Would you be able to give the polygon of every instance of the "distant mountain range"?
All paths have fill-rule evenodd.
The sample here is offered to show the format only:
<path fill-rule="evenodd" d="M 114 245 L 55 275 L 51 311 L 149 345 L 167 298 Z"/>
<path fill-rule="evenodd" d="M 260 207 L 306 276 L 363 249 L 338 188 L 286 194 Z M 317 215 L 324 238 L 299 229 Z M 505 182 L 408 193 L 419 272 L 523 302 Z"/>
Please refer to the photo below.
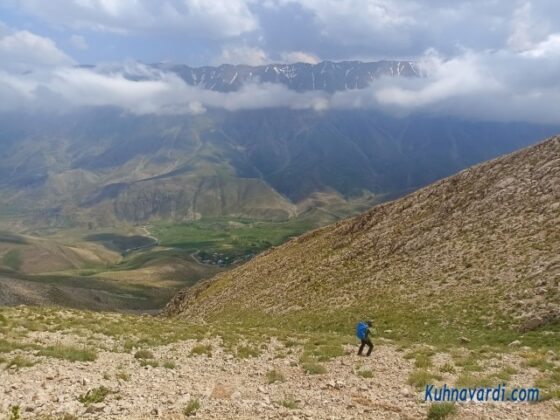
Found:
<path fill-rule="evenodd" d="M 34 113 L 0 114 L 0 215 L 19 218 L 27 224 L 108 226 L 117 223 L 144 223 L 154 219 L 189 220 L 206 216 L 229 216 L 268 219 L 285 219 L 317 210 L 329 221 L 363 210 L 370 205 L 400 195 L 476 163 L 522 147 L 558 131 L 557 127 L 530 124 L 477 122 L 458 119 L 418 115 L 399 118 L 371 110 L 333 110 L 321 112 L 280 108 L 231 112 L 214 109 L 200 115 L 132 115 L 116 108 L 82 108 L 72 113 L 41 115 Z M 406 61 L 383 61 L 372 63 L 353 62 L 256 66 L 223 66 L 194 68 L 179 65 L 157 64 L 157 68 L 178 73 L 187 83 L 229 93 L 249 82 L 281 83 L 298 91 L 318 89 L 329 91 L 365 88 L 371 80 L 382 76 L 417 77 L 422 76 L 414 63 Z"/>
<path fill-rule="evenodd" d="M 157 64 L 153 67 L 178 74 L 188 84 L 206 89 L 224 92 L 236 91 L 246 83 L 279 83 L 297 91 L 307 91 L 320 90 L 328 92 L 332 92 L 350 89 L 361 89 L 367 87 L 372 81 L 385 76 L 390 77 L 419 77 L 421 73 L 416 64 L 411 61 L 389 61 L 367 62 L 352 61 L 336 62 L 324 61 L 317 64 L 298 63 L 292 64 L 275 64 L 256 66 L 226 64 L 216 67 L 207 66 L 203 67 L 191 67 L 183 65 Z"/>

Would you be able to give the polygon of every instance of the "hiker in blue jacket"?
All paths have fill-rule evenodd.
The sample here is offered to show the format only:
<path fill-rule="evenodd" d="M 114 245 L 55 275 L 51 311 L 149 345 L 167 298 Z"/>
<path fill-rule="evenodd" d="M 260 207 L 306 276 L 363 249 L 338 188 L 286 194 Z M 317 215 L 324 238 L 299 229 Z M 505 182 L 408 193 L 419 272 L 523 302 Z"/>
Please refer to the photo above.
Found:
<path fill-rule="evenodd" d="M 360 321 L 356 327 L 356 333 L 357 337 L 361 340 L 361 344 L 359 348 L 358 355 L 361 356 L 364 348 L 367 344 L 368 348 L 367 356 L 371 355 L 373 348 L 373 344 L 370 338 L 370 329 L 372 325 L 372 321 L 363 322 L 365 321 Z"/>

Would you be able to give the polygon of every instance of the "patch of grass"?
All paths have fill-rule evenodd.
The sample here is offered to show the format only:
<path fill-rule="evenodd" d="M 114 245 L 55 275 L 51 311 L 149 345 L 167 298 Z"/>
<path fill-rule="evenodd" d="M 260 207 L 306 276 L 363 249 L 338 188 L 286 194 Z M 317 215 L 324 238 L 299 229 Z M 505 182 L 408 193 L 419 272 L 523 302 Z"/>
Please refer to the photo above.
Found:
<path fill-rule="evenodd" d="M 373 372 L 369 369 L 359 369 L 356 374 L 361 377 L 366 379 L 373 378 Z"/>
<path fill-rule="evenodd" d="M 100 385 L 100 387 L 88 390 L 85 394 L 81 394 L 78 398 L 78 401 L 82 403 L 83 405 L 88 406 L 92 404 L 99 403 L 103 402 L 107 396 L 113 392 L 113 391 L 106 387 Z"/>
<path fill-rule="evenodd" d="M 17 342 L 13 341 L 9 341 L 4 339 L 0 339 L 0 353 L 7 353 L 11 352 L 15 350 L 35 350 L 40 348 L 40 347 L 36 345 Z"/>
<path fill-rule="evenodd" d="M 190 355 L 194 356 L 205 355 L 210 358 L 212 354 L 212 346 L 209 344 L 205 345 L 201 344 L 198 344 L 193 347 L 190 352 Z"/>
<path fill-rule="evenodd" d="M 15 308 L 0 308 L 0 312 L 10 323 L 10 332 L 18 331 L 22 328 L 40 331 L 65 331 L 81 337 L 89 337 L 100 334 L 110 337 L 115 340 L 115 350 L 130 352 L 134 347 L 138 348 L 162 346 L 181 341 L 203 338 L 210 328 L 214 330 L 213 326 L 201 326 L 163 318 L 86 311 L 66 308 L 62 311 L 56 307 L 19 307 Z M 40 349 L 40 346 L 29 344 L 20 344 L 8 337 L 4 338 L 0 331 L 0 352 L 18 349 Z"/>
<path fill-rule="evenodd" d="M 116 373 L 115 377 L 118 379 L 125 381 L 129 381 L 130 379 L 130 374 L 124 371 L 120 371 Z"/>
<path fill-rule="evenodd" d="M 318 363 L 312 362 L 304 362 L 302 365 L 303 370 L 308 374 L 323 374 L 327 373 L 327 370 L 325 366 Z"/>
<path fill-rule="evenodd" d="M 545 390 L 545 391 L 541 393 L 539 401 L 557 400 L 560 400 L 560 389 L 556 389 L 552 390 Z"/>
<path fill-rule="evenodd" d="M 447 402 L 442 403 L 434 403 L 429 407 L 427 415 L 427 420 L 442 420 L 456 413 L 457 411 L 455 404 Z"/>
<path fill-rule="evenodd" d="M 7 361 L 6 369 L 12 368 L 14 367 L 19 370 L 20 368 L 31 367 L 35 365 L 35 363 L 24 356 L 18 355 L 11 359 L 12 360 Z"/>
<path fill-rule="evenodd" d="M 159 367 L 159 363 L 157 360 L 145 359 L 141 359 L 140 364 L 141 367 L 144 367 L 149 366 L 153 368 L 155 368 Z"/>
<path fill-rule="evenodd" d="M 286 408 L 291 409 L 297 409 L 299 408 L 298 404 L 292 396 L 286 396 L 284 399 L 279 402 L 280 405 Z"/>
<path fill-rule="evenodd" d="M 456 373 L 456 371 L 455 366 L 451 363 L 447 362 L 449 363 L 446 363 L 440 367 L 440 371 L 443 373 L 448 373 L 452 374 Z"/>
<path fill-rule="evenodd" d="M 517 373 L 516 369 L 512 367 L 505 367 L 494 375 L 497 378 L 507 382 L 511 379 L 511 376 Z"/>
<path fill-rule="evenodd" d="M 20 251 L 16 249 L 12 249 L 7 252 L 3 255 L 2 261 L 3 265 L 15 271 L 19 271 L 21 267 L 22 263 L 21 254 L 20 256 Z"/>
<path fill-rule="evenodd" d="M 19 405 L 13 405 L 15 406 L 11 406 L 9 410 L 9 415 L 8 419 L 11 420 L 20 420 L 21 418 L 21 409 Z"/>
<path fill-rule="evenodd" d="M 441 379 L 441 376 L 435 375 L 424 369 L 419 369 L 412 372 L 409 376 L 407 382 L 408 384 L 416 387 L 417 388 L 424 388 L 428 384 L 432 383 L 435 380 Z"/>
<path fill-rule="evenodd" d="M 81 420 L 76 416 L 68 413 L 64 413 L 64 414 L 57 415 L 56 417 L 40 417 L 41 420 Z"/>
<path fill-rule="evenodd" d="M 343 343 L 344 345 L 347 340 L 343 340 L 339 337 L 333 336 L 326 338 L 322 337 L 314 340 L 310 340 L 305 344 L 304 349 L 303 357 L 307 359 L 313 359 L 320 362 L 325 362 L 344 355 Z"/>
<path fill-rule="evenodd" d="M 97 355 L 96 351 L 92 349 L 72 347 L 72 346 L 59 345 L 55 345 L 44 348 L 39 351 L 39 355 L 54 358 L 66 360 L 73 362 L 77 362 L 78 361 L 83 362 L 94 361 L 97 359 Z"/>
<path fill-rule="evenodd" d="M 426 353 L 419 353 L 416 355 L 415 366 L 417 368 L 427 368 L 432 366 L 431 356 Z"/>
<path fill-rule="evenodd" d="M 293 339 L 289 338 L 287 338 L 287 339 L 283 341 L 284 347 L 289 348 L 295 347 L 301 344 L 297 341 Z"/>
<path fill-rule="evenodd" d="M 328 361 L 333 359 L 337 357 L 340 357 L 344 355 L 344 350 L 341 344 L 330 344 L 329 345 L 319 346 L 314 353 L 314 355 L 318 361 Z"/>
<path fill-rule="evenodd" d="M 554 368 L 554 364 L 541 357 L 532 357 L 525 361 L 523 364 L 524 367 L 532 367 L 544 372 L 544 371 L 548 371 Z"/>
<path fill-rule="evenodd" d="M 306 220 L 298 219 L 293 219 L 286 221 L 261 221 L 257 222 L 243 219 L 235 219 L 224 217 L 215 217 L 213 218 L 204 218 L 196 221 L 178 224 L 174 223 L 156 223 L 151 229 L 154 235 L 160 239 L 162 245 L 197 252 L 200 260 L 214 264 L 228 265 L 235 261 L 255 254 L 272 246 L 284 242 L 291 237 L 302 233 L 316 226 L 316 224 Z"/>
<path fill-rule="evenodd" d="M 176 368 L 176 364 L 172 361 L 171 361 L 168 360 L 163 363 L 163 367 L 167 369 L 174 369 Z"/>
<path fill-rule="evenodd" d="M 474 375 L 464 373 L 464 374 L 459 375 L 455 381 L 455 385 L 458 387 L 465 387 L 469 388 L 471 387 L 475 387 L 479 385 L 479 378 L 476 376 L 472 376 Z"/>
<path fill-rule="evenodd" d="M 501 382 L 491 375 L 487 376 L 483 376 L 473 375 L 469 373 L 463 373 L 456 378 L 455 385 L 458 387 L 472 388 L 479 387 L 488 387 L 493 386 L 500 382 Z"/>
<path fill-rule="evenodd" d="M 268 371 L 266 375 L 267 383 L 270 384 L 277 382 L 283 382 L 286 380 L 285 379 L 281 372 L 280 372 L 275 369 Z"/>
<path fill-rule="evenodd" d="M 154 359 L 154 355 L 151 351 L 143 349 L 138 351 L 134 354 L 134 358 L 139 359 Z"/>
<path fill-rule="evenodd" d="M 183 410 L 183 414 L 188 417 L 195 415 L 200 408 L 201 406 L 200 401 L 197 399 L 190 399 L 189 401 Z"/>
<path fill-rule="evenodd" d="M 468 372 L 479 372 L 483 371 L 483 367 L 478 364 L 478 362 L 472 362 L 474 363 L 469 363 L 463 366 L 463 371 Z"/>
<path fill-rule="evenodd" d="M 122 344 L 122 347 L 124 351 L 128 353 L 132 351 L 134 347 L 136 347 L 137 344 L 136 341 L 128 340 L 130 339 L 125 339 Z M 118 352 L 119 351 L 117 347 L 114 352 Z"/>
<path fill-rule="evenodd" d="M 560 385 L 560 367 L 545 373 L 541 373 L 535 380 L 535 386 L 544 390 L 550 390 Z"/>
<path fill-rule="evenodd" d="M 258 357 L 260 353 L 258 349 L 252 346 L 244 345 L 239 345 L 236 350 L 236 356 L 241 359 L 246 359 L 254 357 Z"/>
<path fill-rule="evenodd" d="M 463 371 L 470 372 L 478 372 L 482 371 L 482 367 L 479 364 L 479 358 L 473 354 L 469 354 L 462 357 L 457 357 L 455 360 L 455 364 L 463 369 Z"/>

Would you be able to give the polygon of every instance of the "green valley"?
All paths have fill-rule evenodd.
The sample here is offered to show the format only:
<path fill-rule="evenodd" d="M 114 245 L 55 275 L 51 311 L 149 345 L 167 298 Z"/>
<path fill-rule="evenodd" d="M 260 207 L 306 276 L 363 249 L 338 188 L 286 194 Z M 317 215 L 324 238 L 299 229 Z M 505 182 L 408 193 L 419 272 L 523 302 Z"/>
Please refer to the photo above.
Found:
<path fill-rule="evenodd" d="M 195 253 L 198 260 L 213 264 L 226 265 L 245 260 L 270 247 L 278 245 L 292 237 L 297 236 L 317 226 L 315 221 L 309 218 L 298 218 L 285 221 L 253 221 L 245 219 L 215 218 L 209 218 L 187 223 L 178 224 L 162 223 L 150 226 L 150 230 L 160 241 L 160 245 L 189 251 Z"/>
<path fill-rule="evenodd" d="M 133 311 L 155 311 L 162 308 L 177 291 L 243 262 L 263 251 L 318 226 L 319 221 L 326 220 L 315 216 L 305 216 L 283 221 L 274 221 L 219 217 L 181 223 L 159 222 L 139 227 L 123 225 L 116 228 L 103 230 L 46 228 L 26 229 L 19 233 L 4 231 L 0 234 L 0 284 L 4 287 L 0 293 L 0 302 L 11 305 L 20 303 L 64 305 L 79 308 Z"/>

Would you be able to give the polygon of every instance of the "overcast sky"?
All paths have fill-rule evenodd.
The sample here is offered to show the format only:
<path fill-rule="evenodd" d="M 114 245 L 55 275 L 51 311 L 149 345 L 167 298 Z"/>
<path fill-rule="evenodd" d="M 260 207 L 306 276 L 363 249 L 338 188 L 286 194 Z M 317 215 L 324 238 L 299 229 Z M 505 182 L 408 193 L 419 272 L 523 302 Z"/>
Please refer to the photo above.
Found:
<path fill-rule="evenodd" d="M 509 0 L 175 0 L 2 0 L 0 4 L 0 93 L 3 97 L 0 109 L 52 102 L 54 98 L 71 105 L 96 105 L 115 104 L 136 112 L 203 112 L 206 107 L 227 103 L 230 109 L 259 106 L 286 106 L 322 109 L 332 107 L 378 107 L 389 110 L 412 112 L 419 109 L 458 114 L 471 118 L 517 120 L 560 123 L 560 0 L 515 1 Z M 152 74 L 154 80 L 139 82 L 126 81 L 118 74 L 75 69 L 75 64 L 154 62 L 168 61 L 193 65 L 229 63 L 311 62 L 351 59 L 410 59 L 420 61 L 429 76 L 421 81 L 380 80 L 364 91 L 329 95 L 297 95 L 280 88 L 267 86 L 250 87 L 236 95 L 212 94 L 189 88 L 171 75 Z M 251 101 L 252 95 L 258 95 L 259 101 Z"/>
<path fill-rule="evenodd" d="M 459 54 L 464 49 L 482 50 L 510 48 L 516 50 L 528 49 L 560 30 L 560 3 L 556 0 L 520 1 L 512 0 L 272 0 L 1 0 L 0 19 L 11 31 L 26 31 L 51 40 L 63 51 L 79 63 L 94 63 L 130 59 L 148 62 L 170 61 L 195 65 L 214 64 L 224 61 L 257 64 L 270 61 L 374 59 L 385 58 L 416 58 L 432 47 L 447 55 Z"/>

